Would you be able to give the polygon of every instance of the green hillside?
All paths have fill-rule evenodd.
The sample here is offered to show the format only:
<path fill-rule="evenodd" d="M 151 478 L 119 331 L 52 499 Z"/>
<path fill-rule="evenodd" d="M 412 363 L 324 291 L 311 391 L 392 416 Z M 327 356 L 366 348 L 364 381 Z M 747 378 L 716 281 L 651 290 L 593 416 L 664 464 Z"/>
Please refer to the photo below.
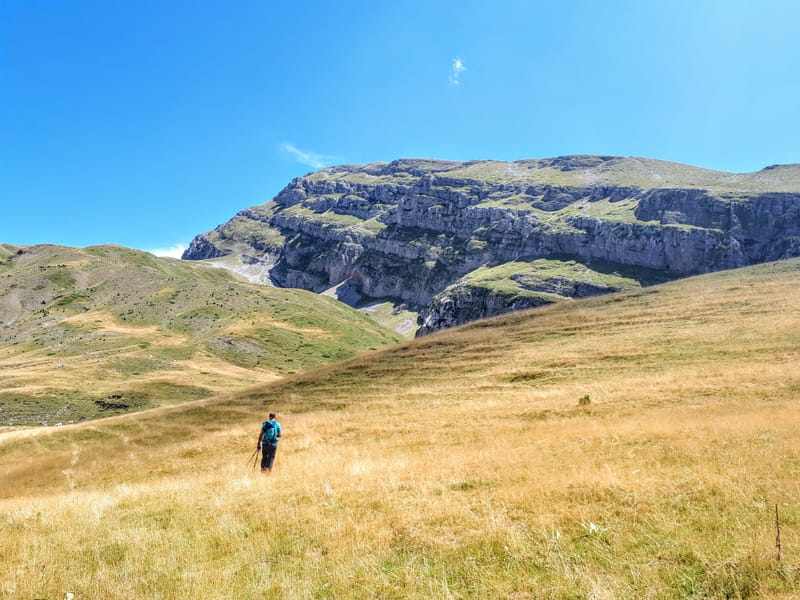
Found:
<path fill-rule="evenodd" d="M 296 290 L 271 288 L 244 283 L 225 270 L 156 257 L 147 253 L 115 246 L 100 246 L 81 249 L 53 246 L 18 247 L 5 245 L 0 249 L 0 426 L 41 423 L 55 424 L 191 400 L 296 373 L 367 350 L 394 343 L 400 338 L 335 300 Z"/>

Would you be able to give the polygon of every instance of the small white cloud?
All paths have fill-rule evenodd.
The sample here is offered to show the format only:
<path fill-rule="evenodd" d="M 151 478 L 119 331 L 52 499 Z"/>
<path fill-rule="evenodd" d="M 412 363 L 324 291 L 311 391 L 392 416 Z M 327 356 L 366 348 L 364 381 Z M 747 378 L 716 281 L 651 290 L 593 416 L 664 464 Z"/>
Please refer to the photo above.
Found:
<path fill-rule="evenodd" d="M 459 56 L 453 59 L 451 68 L 449 76 L 449 81 L 451 85 L 460 85 L 460 75 L 467 70 L 463 62 Z"/>
<path fill-rule="evenodd" d="M 172 246 L 165 248 L 159 248 L 148 250 L 146 251 L 157 256 L 162 257 L 176 258 L 180 259 L 183 253 L 187 248 L 187 244 L 177 243 Z"/>
<path fill-rule="evenodd" d="M 281 150 L 294 158 L 298 162 L 316 169 L 320 169 L 334 164 L 338 162 L 335 156 L 319 154 L 302 150 L 289 143 L 282 143 Z"/>

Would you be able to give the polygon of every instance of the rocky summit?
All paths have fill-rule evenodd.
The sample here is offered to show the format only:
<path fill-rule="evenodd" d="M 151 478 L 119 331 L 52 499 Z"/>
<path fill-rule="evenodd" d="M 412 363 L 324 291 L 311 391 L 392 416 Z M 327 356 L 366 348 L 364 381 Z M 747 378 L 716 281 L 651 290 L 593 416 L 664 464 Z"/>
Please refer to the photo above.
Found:
<path fill-rule="evenodd" d="M 418 313 L 418 335 L 480 318 L 564 300 L 636 287 L 701 273 L 800 256 L 800 165 L 777 165 L 747 174 L 726 173 L 652 159 L 584 155 L 512 162 L 488 161 L 458 162 L 410 159 L 381 163 L 329 167 L 294 180 L 270 202 L 246 209 L 215 229 L 194 238 L 183 259 L 214 259 L 259 281 L 331 294 L 356 307 L 387 301 Z"/>

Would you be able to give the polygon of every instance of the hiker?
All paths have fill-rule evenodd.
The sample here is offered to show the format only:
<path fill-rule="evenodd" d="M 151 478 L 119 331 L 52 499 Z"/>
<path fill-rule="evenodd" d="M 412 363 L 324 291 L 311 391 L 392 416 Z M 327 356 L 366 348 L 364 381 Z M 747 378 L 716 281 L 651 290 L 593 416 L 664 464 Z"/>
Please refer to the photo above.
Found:
<path fill-rule="evenodd" d="M 276 421 L 276 413 L 269 413 L 269 420 L 265 421 L 262 425 L 257 444 L 257 449 L 262 449 L 261 471 L 263 472 L 272 470 L 277 448 L 278 441 L 282 433 L 280 423 Z"/>

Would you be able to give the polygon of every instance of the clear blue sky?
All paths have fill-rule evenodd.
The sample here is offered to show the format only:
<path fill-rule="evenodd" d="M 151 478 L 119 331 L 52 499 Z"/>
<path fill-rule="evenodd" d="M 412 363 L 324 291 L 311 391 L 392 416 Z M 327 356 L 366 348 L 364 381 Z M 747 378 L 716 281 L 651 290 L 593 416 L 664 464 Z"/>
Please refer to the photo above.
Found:
<path fill-rule="evenodd" d="M 774 163 L 800 162 L 800 3 L 792 1 L 504 1 L 341 1 L 0 0 L 0 243 L 53 243 L 80 246 L 110 242 L 152 251 L 188 243 L 194 235 L 215 227 L 243 208 L 268 201 L 293 178 L 328 164 L 386 161 L 402 157 L 511 160 L 579 153 L 647 156 L 729 171 L 753 171 Z"/>

